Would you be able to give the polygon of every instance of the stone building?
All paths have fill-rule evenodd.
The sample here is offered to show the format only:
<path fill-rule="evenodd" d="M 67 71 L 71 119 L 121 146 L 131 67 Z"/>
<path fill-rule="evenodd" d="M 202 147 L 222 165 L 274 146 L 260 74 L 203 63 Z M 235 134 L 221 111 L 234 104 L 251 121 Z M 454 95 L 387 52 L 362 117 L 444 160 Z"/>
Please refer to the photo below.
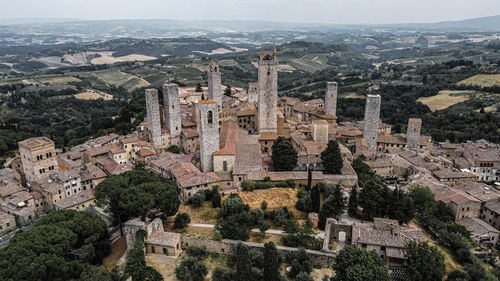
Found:
<path fill-rule="evenodd" d="M 329 126 L 328 122 L 324 120 L 314 120 L 312 123 L 312 137 L 315 142 L 328 142 L 328 138 Z"/>
<path fill-rule="evenodd" d="M 23 171 L 28 183 L 34 183 L 39 182 L 58 170 L 58 166 L 57 162 L 54 142 L 46 137 L 35 137 L 18 142 Z"/>
<path fill-rule="evenodd" d="M 145 96 L 147 113 L 147 117 L 149 136 L 149 140 L 153 143 L 154 147 L 159 149 L 163 148 L 163 142 L 162 140 L 160 114 L 158 98 L 158 91 L 155 89 L 145 89 Z"/>
<path fill-rule="evenodd" d="M 462 218 L 457 220 L 457 223 L 466 227 L 471 233 L 471 238 L 477 242 L 491 246 L 493 246 L 497 244 L 499 240 L 500 232 L 486 222 L 478 218 L 473 218 L 468 217 Z"/>
<path fill-rule="evenodd" d="M 419 147 L 420 136 L 421 130 L 422 120 L 419 118 L 410 118 L 408 122 L 407 133 L 407 147 L 410 149 L 418 149 Z"/>
<path fill-rule="evenodd" d="M 221 149 L 213 154 L 213 158 L 214 172 L 218 173 L 221 172 L 232 172 L 236 156 L 236 148 L 238 136 L 238 126 L 236 122 L 232 121 L 227 121 L 222 124 L 220 136 L 220 145 Z"/>
<path fill-rule="evenodd" d="M 198 150 L 200 146 L 199 139 L 199 134 L 196 128 L 184 128 L 182 131 L 180 141 L 183 152 L 189 154 L 195 154 L 197 150 Z"/>
<path fill-rule="evenodd" d="M 211 100 L 215 100 L 219 108 L 219 112 L 222 108 L 222 96 L 221 75 L 218 65 L 214 62 L 210 65 L 207 75 L 208 77 L 208 99 Z"/>
<path fill-rule="evenodd" d="M 258 105 L 258 126 L 259 134 L 277 134 L 277 109 L 278 87 L 278 76 L 277 72 L 278 68 L 278 60 L 275 51 L 263 51 L 259 53 L 258 84 L 258 92 L 259 96 Z"/>
<path fill-rule="evenodd" d="M 169 83 L 163 85 L 164 116 L 166 125 L 165 126 L 168 130 L 170 134 L 170 140 L 171 144 L 178 144 L 181 131 L 182 128 L 181 123 L 180 107 L 179 94 L 179 88 L 177 84 Z"/>
<path fill-rule="evenodd" d="M 0 236 L 2 236 L 16 229 L 17 227 L 15 219 L 16 218 L 12 215 L 2 211 L 0 211 Z"/>
<path fill-rule="evenodd" d="M 367 97 L 366 102 L 364 119 L 364 123 L 363 136 L 366 141 L 370 150 L 375 150 L 377 146 L 377 141 L 379 125 L 380 120 L 379 119 L 380 115 L 381 97 L 380 95 L 373 95 L 369 94 Z"/>
<path fill-rule="evenodd" d="M 248 90 L 248 102 L 251 103 L 258 103 L 258 97 L 259 99 L 258 92 L 258 83 L 252 82 L 253 83 L 249 83 Z"/>
<path fill-rule="evenodd" d="M 336 116 L 337 96 L 338 90 L 338 86 L 336 82 L 327 82 L 327 86 L 324 105 L 324 110 L 325 114 L 330 114 L 328 115 Z"/>
<path fill-rule="evenodd" d="M 205 100 L 199 102 L 200 122 L 200 155 L 201 169 L 205 174 L 213 170 L 213 154 L 220 149 L 219 142 L 219 123 L 218 108 L 217 103 L 213 100 Z"/>

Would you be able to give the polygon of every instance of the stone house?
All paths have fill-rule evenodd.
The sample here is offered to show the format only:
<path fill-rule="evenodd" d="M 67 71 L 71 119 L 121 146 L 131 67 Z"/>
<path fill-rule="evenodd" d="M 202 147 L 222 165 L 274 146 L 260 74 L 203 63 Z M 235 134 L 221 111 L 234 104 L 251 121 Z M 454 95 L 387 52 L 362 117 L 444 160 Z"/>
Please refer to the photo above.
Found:
<path fill-rule="evenodd" d="M 470 218 L 466 217 L 466 218 L 457 219 L 457 223 L 466 227 L 471 233 L 471 238 L 477 242 L 491 246 L 496 245 L 498 242 L 500 234 L 500 231 L 496 229 L 484 221 L 478 218 Z"/>
<path fill-rule="evenodd" d="M 220 135 L 220 139 L 219 144 L 221 149 L 213 154 L 213 158 L 214 172 L 232 172 L 235 161 L 236 155 L 236 148 L 238 137 L 238 126 L 236 122 L 232 121 L 227 121 L 222 124 Z"/>
<path fill-rule="evenodd" d="M 109 148 L 109 157 L 115 161 L 120 164 L 126 164 L 127 160 L 127 152 L 124 148 L 119 146 L 115 144 L 111 144 Z"/>
<path fill-rule="evenodd" d="M 210 189 L 214 186 L 219 184 L 220 179 L 215 173 L 211 172 L 207 173 L 203 173 L 191 163 L 181 162 L 177 162 L 179 163 L 174 163 L 171 167 L 172 180 L 176 182 L 181 189 L 180 199 L 185 202 L 187 200 L 193 195 L 200 190 Z"/>
<path fill-rule="evenodd" d="M 476 177 L 474 174 L 467 172 L 463 172 L 455 171 L 448 169 L 442 169 L 433 172 L 433 176 L 441 182 L 453 185 L 460 183 L 468 182 L 472 182 L 476 181 Z"/>
<path fill-rule="evenodd" d="M 1 211 L 0 212 L 0 236 L 2 236 L 8 233 L 17 229 L 16 221 L 14 216 L 5 212 Z"/>
<path fill-rule="evenodd" d="M 480 216 L 481 219 L 498 230 L 500 230 L 500 199 L 499 201 L 498 199 L 493 201 L 485 203 L 485 204 L 481 211 Z"/>
<path fill-rule="evenodd" d="M 55 210 L 66 209 L 72 209 L 82 211 L 87 208 L 95 206 L 96 202 L 93 189 L 88 189 L 76 195 L 69 196 L 61 200 L 54 204 Z"/>
<path fill-rule="evenodd" d="M 181 148 L 184 153 L 191 154 L 195 154 L 198 149 L 199 151 L 200 145 L 199 138 L 199 134 L 196 128 L 184 128 L 181 133 L 180 140 L 180 142 Z"/>
<path fill-rule="evenodd" d="M 137 136 L 129 136 L 131 137 L 126 137 L 120 140 L 120 144 L 126 151 L 127 162 L 133 162 L 135 161 L 137 157 L 136 152 L 137 154 L 137 150 L 136 146 L 140 140 Z"/>

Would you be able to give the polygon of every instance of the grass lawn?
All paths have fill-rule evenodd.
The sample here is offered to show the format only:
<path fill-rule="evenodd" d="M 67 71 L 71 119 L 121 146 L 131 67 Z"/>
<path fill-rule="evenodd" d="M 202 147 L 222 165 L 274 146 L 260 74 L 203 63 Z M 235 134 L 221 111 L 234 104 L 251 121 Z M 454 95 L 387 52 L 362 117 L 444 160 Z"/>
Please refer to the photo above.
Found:
<path fill-rule="evenodd" d="M 287 188 L 272 188 L 270 189 L 266 189 L 250 191 L 243 191 L 239 193 L 240 196 L 245 204 L 249 204 L 252 209 L 255 208 L 260 207 L 261 202 L 265 200 L 268 204 L 267 210 L 276 209 L 282 207 L 288 207 L 289 211 L 293 212 L 297 220 L 303 220 L 307 219 L 307 213 L 302 212 L 294 208 L 298 199 L 296 193 L 297 189 Z"/>
<path fill-rule="evenodd" d="M 458 82 L 459 85 L 471 85 L 485 87 L 500 86 L 500 74 L 491 74 L 489 75 L 475 75 L 467 79 Z"/>
<path fill-rule="evenodd" d="M 463 266 L 458 262 L 455 259 L 452 255 L 450 250 L 446 248 L 441 245 L 435 244 L 431 242 L 430 241 L 431 245 L 432 245 L 437 247 L 439 251 L 443 254 L 445 261 L 446 273 L 449 273 L 455 270 L 462 270 L 463 272 Z"/>
<path fill-rule="evenodd" d="M 211 202 L 205 201 L 201 207 L 194 207 L 190 205 L 181 205 L 179 208 L 178 213 L 188 213 L 191 218 L 191 223 L 195 223 L 216 224 L 217 216 L 221 208 L 211 208 Z"/>
<path fill-rule="evenodd" d="M 107 257 L 103 259 L 103 264 L 107 269 L 111 271 L 117 264 L 119 259 L 122 257 L 126 250 L 127 249 L 126 240 L 125 236 L 123 236 L 118 239 L 113 244 L 111 248 L 111 253 Z"/>
<path fill-rule="evenodd" d="M 431 111 L 442 110 L 459 103 L 466 101 L 470 99 L 470 95 L 459 95 L 462 94 L 470 93 L 470 91 L 450 91 L 446 90 L 444 91 L 440 91 L 437 95 L 428 97 L 422 97 L 418 99 L 418 101 L 428 106 Z"/>

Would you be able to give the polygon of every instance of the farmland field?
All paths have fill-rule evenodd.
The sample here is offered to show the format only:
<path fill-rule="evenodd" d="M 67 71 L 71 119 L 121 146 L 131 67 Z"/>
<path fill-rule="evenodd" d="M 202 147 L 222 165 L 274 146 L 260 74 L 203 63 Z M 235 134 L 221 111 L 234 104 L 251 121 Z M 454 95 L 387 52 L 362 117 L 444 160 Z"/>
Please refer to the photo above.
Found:
<path fill-rule="evenodd" d="M 485 87 L 500 86 L 500 74 L 493 74 L 489 75 L 475 75 L 467 79 L 463 80 L 458 83 L 460 85 L 469 85 Z"/>
<path fill-rule="evenodd" d="M 110 71 L 106 71 L 94 72 L 94 76 L 103 82 L 107 84 L 112 85 L 119 87 L 123 87 L 130 92 L 137 88 L 145 87 L 149 85 L 149 83 L 143 79 L 137 77 L 117 70 L 112 70 Z"/>
<path fill-rule="evenodd" d="M 37 81 L 40 81 L 40 83 L 59 84 L 67 84 L 73 82 L 81 82 L 81 80 L 75 77 L 71 76 L 59 76 L 61 77 L 56 76 L 54 77 L 50 77 L 36 78 Z"/>
<path fill-rule="evenodd" d="M 467 91 L 453 91 L 443 90 L 445 91 L 440 91 L 437 95 L 428 97 L 423 97 L 418 99 L 418 101 L 428 106 L 431 111 L 442 110 L 459 103 L 469 100 L 470 96 L 473 92 Z"/>
<path fill-rule="evenodd" d="M 112 100 L 113 98 L 113 96 L 109 94 L 101 92 L 97 92 L 89 90 L 89 91 L 78 93 L 80 94 L 73 95 L 76 97 L 75 98 L 83 100 L 93 100 L 102 99 L 106 101 Z"/>

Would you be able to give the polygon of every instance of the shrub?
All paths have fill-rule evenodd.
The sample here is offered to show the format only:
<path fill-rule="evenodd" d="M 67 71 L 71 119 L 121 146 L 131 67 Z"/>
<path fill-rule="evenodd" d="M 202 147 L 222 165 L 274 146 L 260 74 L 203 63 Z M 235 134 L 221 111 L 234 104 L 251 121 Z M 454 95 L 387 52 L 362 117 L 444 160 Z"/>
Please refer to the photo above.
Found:
<path fill-rule="evenodd" d="M 182 229 L 186 227 L 191 221 L 189 214 L 185 213 L 180 213 L 175 217 L 174 224 L 174 228 L 177 229 Z"/>
<path fill-rule="evenodd" d="M 205 246 L 193 246 L 191 245 L 187 247 L 186 251 L 188 256 L 200 259 L 204 257 L 208 254 Z"/>
<path fill-rule="evenodd" d="M 188 199 L 187 203 L 196 207 L 200 207 L 203 203 L 205 200 L 205 192 L 201 190 L 199 191 Z"/>
<path fill-rule="evenodd" d="M 158 281 L 163 280 L 163 276 L 153 268 L 146 266 L 146 263 L 144 251 L 144 239 L 146 236 L 146 232 L 143 230 L 138 230 L 136 237 L 136 241 L 134 247 L 130 252 L 127 261 L 125 269 L 125 274 L 131 277 L 133 281 L 138 281 L 147 280 Z"/>
<path fill-rule="evenodd" d="M 192 257 L 188 257 L 183 259 L 181 263 L 175 268 L 175 273 L 177 278 L 182 281 L 203 281 L 205 276 L 209 273 L 207 267 L 203 261 Z"/>

